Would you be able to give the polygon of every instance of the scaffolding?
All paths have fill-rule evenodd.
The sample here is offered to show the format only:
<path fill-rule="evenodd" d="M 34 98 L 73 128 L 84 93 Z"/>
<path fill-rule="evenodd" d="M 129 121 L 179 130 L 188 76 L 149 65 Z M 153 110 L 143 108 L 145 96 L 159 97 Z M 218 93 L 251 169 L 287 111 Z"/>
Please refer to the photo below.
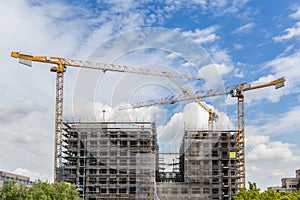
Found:
<path fill-rule="evenodd" d="M 159 153 L 159 169 L 157 175 L 156 181 L 158 182 L 165 183 L 169 183 L 180 182 L 181 180 L 180 181 L 179 162 L 179 152 L 177 153 L 169 153 L 163 152 L 165 153 Z"/>
<path fill-rule="evenodd" d="M 157 138 L 155 128 L 155 124 L 151 122 L 64 122 L 64 152 L 64 159 L 63 180 L 76 185 L 79 189 L 79 196 L 84 199 L 92 200 L 109 199 L 146 199 L 154 197 L 154 189 L 157 167 L 158 154 Z"/>
<path fill-rule="evenodd" d="M 155 124 L 150 122 L 64 122 L 63 155 L 63 180 L 75 184 L 79 189 L 79 196 L 84 199 L 92 200 L 109 199 L 209 199 L 215 200 L 220 199 L 229 200 L 233 199 L 234 194 L 239 190 L 238 185 L 242 177 L 239 176 L 239 168 L 238 161 L 239 157 L 238 140 L 238 131 L 234 130 L 220 131 L 213 131 L 209 130 L 203 131 L 185 131 L 180 148 L 179 153 L 166 153 L 173 154 L 175 158 L 172 163 L 167 164 L 172 170 L 168 172 L 163 170 L 162 164 L 164 160 L 160 159 L 164 153 L 159 153 L 158 148 Z"/>
<path fill-rule="evenodd" d="M 238 175 L 238 165 L 237 154 L 238 148 L 237 141 L 238 131 L 186 131 L 182 143 L 180 150 L 180 169 L 182 181 L 186 183 L 199 183 L 200 185 L 204 185 L 203 192 L 203 196 L 208 196 L 212 199 L 221 199 L 225 200 L 233 199 L 234 194 L 238 191 L 238 182 L 240 178 Z"/>
<path fill-rule="evenodd" d="M 238 174 L 238 145 L 237 143 L 238 131 L 233 130 L 223 131 L 212 131 L 185 131 L 180 148 L 179 161 L 179 182 L 157 182 L 157 192 L 160 200 L 174 199 L 187 199 L 194 200 L 198 199 L 217 200 L 229 200 L 233 199 L 234 195 L 238 190 L 238 185 L 240 178 Z"/>

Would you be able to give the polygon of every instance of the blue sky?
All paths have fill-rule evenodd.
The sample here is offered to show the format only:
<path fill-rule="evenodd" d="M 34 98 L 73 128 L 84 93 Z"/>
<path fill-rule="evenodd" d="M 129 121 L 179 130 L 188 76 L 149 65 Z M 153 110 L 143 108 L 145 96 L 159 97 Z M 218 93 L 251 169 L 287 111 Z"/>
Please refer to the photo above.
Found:
<path fill-rule="evenodd" d="M 300 63 L 300 3 L 295 0 L 282 1 L 234 0 L 146 1 L 137 2 L 129 0 L 93 1 L 62 1 L 13 0 L 1 5 L 0 10 L 2 14 L 0 31 L 1 39 L 0 57 L 1 69 L 0 130 L 1 134 L 0 169 L 29 175 L 34 178 L 52 179 L 53 134 L 55 83 L 55 75 L 49 73 L 50 66 L 36 63 L 32 69 L 21 66 L 10 55 L 11 51 L 29 52 L 35 55 L 52 55 L 83 60 L 90 59 L 99 62 L 114 62 L 130 66 L 151 67 L 154 62 L 158 69 L 167 69 L 174 72 L 198 73 L 205 77 L 205 83 L 185 82 L 186 86 L 193 90 L 210 88 L 212 79 L 217 80 L 220 85 L 233 86 L 242 82 L 257 84 L 270 81 L 284 76 L 287 80 L 285 87 L 275 91 L 273 87 L 247 92 L 246 97 L 247 180 L 257 182 L 258 186 L 263 188 L 280 184 L 280 177 L 294 176 L 294 170 L 300 167 L 300 144 L 297 133 L 300 127 L 299 84 L 300 73 L 296 66 Z M 97 74 L 93 72 L 69 68 L 65 78 L 65 118 L 95 119 L 101 120 L 102 113 L 97 111 L 107 109 L 107 118 L 112 120 L 123 117 L 131 119 L 155 119 L 158 125 L 159 143 L 166 149 L 174 149 L 181 139 L 182 122 L 189 122 L 191 127 L 206 127 L 207 113 L 192 102 L 182 103 L 178 105 L 146 108 L 119 113 L 116 108 L 122 103 L 130 103 L 135 100 L 154 99 L 181 92 L 176 87 L 165 80 L 120 74 Z M 222 123 L 218 126 L 235 126 L 236 113 L 236 101 L 225 96 L 220 99 L 204 99 L 205 102 L 220 112 Z M 214 63 L 215 73 L 196 62 L 198 57 L 208 56 L 207 63 Z M 174 34 L 175 39 L 169 41 L 160 36 L 165 33 Z M 136 43 L 138 33 L 145 37 L 144 42 Z M 157 37 L 145 34 L 145 30 L 155 31 Z M 199 65 L 190 70 L 184 66 L 195 63 Z M 174 50 L 170 47 L 182 47 Z"/>

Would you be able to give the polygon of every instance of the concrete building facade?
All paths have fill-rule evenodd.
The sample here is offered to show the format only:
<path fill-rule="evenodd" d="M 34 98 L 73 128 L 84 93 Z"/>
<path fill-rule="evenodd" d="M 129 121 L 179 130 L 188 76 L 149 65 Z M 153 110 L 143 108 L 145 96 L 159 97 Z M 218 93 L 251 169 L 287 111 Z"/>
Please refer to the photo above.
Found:
<path fill-rule="evenodd" d="M 289 192 L 293 193 L 297 192 L 297 185 L 299 184 L 300 178 L 300 169 L 298 169 L 294 172 L 296 173 L 296 177 L 290 178 L 282 178 L 281 181 L 281 186 L 276 186 L 268 187 L 268 190 L 272 190 L 280 192 Z"/>
<path fill-rule="evenodd" d="M 30 181 L 30 177 L 25 176 L 12 173 L 3 171 L 0 171 L 0 187 L 2 187 L 6 182 L 11 181 L 16 181 L 16 183 L 18 183 L 28 185 L 32 185 L 32 181 Z"/>
<path fill-rule="evenodd" d="M 144 199 L 153 198 L 155 193 L 155 187 L 156 171 L 158 168 L 158 151 L 155 124 L 148 122 L 100 122 L 90 123 L 76 122 L 66 122 L 64 132 L 64 180 L 76 185 L 79 189 L 81 198 L 90 200 L 107 199 Z"/>

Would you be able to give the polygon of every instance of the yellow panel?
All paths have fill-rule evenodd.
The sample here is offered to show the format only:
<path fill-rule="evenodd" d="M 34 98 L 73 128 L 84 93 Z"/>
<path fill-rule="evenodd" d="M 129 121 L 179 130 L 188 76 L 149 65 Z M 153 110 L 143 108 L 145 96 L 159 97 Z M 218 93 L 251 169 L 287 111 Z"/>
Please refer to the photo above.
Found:
<path fill-rule="evenodd" d="M 236 152 L 230 152 L 230 157 L 231 159 L 235 159 L 236 157 Z"/>

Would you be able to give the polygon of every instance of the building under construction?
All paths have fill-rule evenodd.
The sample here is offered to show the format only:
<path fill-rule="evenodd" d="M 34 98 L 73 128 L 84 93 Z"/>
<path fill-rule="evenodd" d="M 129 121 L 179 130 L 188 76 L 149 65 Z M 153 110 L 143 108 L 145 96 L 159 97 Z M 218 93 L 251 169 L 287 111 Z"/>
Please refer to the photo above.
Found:
<path fill-rule="evenodd" d="M 238 190 L 238 183 L 240 179 L 238 172 L 238 165 L 237 154 L 238 150 L 237 139 L 237 131 L 185 131 L 179 153 L 180 158 L 179 165 L 179 182 L 168 182 L 169 179 L 161 180 L 157 185 L 157 194 L 160 200 L 175 199 L 191 199 L 196 200 L 200 199 L 215 200 L 232 200 L 234 195 Z"/>
<path fill-rule="evenodd" d="M 154 197 L 155 190 L 154 186 L 155 184 L 158 155 L 157 157 L 158 150 L 155 126 L 155 123 L 144 122 L 66 122 L 64 132 L 64 164 L 63 175 L 64 181 L 74 184 L 79 188 L 80 196 L 84 199 L 94 200 L 99 199 L 146 199 Z"/>
<path fill-rule="evenodd" d="M 158 199 L 162 200 L 166 199 L 233 199 L 234 194 L 237 192 L 239 178 L 238 174 L 237 145 L 237 131 L 185 131 L 182 141 L 179 154 L 177 154 L 179 162 L 171 164 L 173 169 L 179 169 L 171 172 L 159 170 L 159 156 L 155 124 L 150 122 L 68 122 L 64 124 L 64 163 L 63 176 L 64 180 L 76 185 L 79 189 L 80 197 L 91 200 L 102 199 Z M 174 164 L 179 165 L 174 168 Z"/>

